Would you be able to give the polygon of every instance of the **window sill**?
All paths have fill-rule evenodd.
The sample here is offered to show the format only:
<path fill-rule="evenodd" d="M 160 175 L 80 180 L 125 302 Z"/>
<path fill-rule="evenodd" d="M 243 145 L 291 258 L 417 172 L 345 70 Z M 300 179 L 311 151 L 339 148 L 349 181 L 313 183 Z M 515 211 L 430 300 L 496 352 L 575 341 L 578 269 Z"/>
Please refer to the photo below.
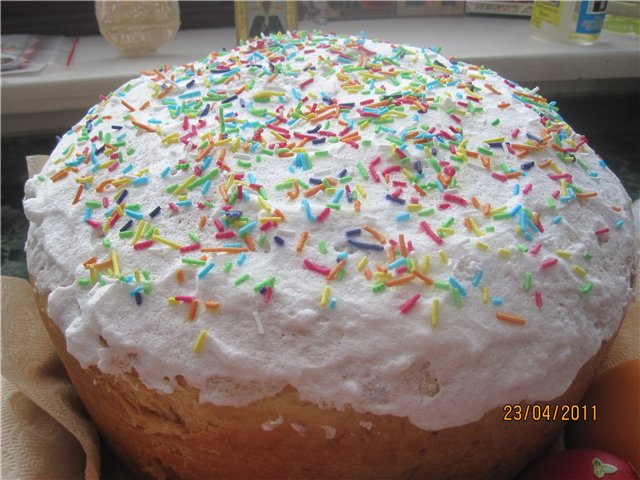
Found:
<path fill-rule="evenodd" d="M 588 94 L 595 91 L 617 93 L 637 89 L 640 66 L 637 37 L 626 37 L 604 32 L 598 42 L 590 47 L 547 42 L 530 36 L 528 21 L 519 19 L 471 17 L 431 17 L 423 18 L 342 21 L 323 26 L 325 30 L 346 34 L 366 31 L 367 37 L 428 47 L 441 45 L 443 54 L 471 63 L 483 65 L 514 81 L 529 86 L 540 85 L 543 93 L 550 97 L 572 93 Z M 209 52 L 235 46 L 235 30 L 231 28 L 180 31 L 154 55 L 145 57 L 123 58 L 101 36 L 81 37 L 71 66 L 51 65 L 40 73 L 2 77 L 2 135 L 7 136 L 60 133 L 79 120 L 86 110 L 99 101 L 99 95 L 110 92 L 143 70 L 187 62 L 206 56 Z M 300 29 L 312 29 L 320 27 L 310 22 L 301 22 Z"/>

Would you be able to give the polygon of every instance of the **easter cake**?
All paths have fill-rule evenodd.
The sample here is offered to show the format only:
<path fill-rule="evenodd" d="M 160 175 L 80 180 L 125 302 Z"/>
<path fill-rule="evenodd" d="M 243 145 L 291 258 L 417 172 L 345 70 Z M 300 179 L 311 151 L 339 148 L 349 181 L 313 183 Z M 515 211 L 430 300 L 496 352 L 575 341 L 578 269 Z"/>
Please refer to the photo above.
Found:
<path fill-rule="evenodd" d="M 105 97 L 62 137 L 41 174 L 28 180 L 24 205 L 30 224 L 26 248 L 30 275 L 46 325 L 83 402 L 105 439 L 139 474 L 161 478 L 509 478 L 553 442 L 563 425 L 557 407 L 578 402 L 618 328 L 630 299 L 635 250 L 629 197 L 604 162 L 538 91 L 518 86 L 489 69 L 445 58 L 434 50 L 346 36 L 302 32 L 261 38 L 188 64 L 146 71 Z M 538 421 L 523 417 L 536 404 Z"/>

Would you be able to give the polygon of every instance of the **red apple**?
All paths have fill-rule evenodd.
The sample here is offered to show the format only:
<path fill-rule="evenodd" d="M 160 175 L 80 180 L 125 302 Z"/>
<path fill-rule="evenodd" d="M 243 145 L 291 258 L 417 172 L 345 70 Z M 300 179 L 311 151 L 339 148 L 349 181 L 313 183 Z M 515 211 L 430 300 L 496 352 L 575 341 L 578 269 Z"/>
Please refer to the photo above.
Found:
<path fill-rule="evenodd" d="M 626 461 L 605 451 L 593 449 L 571 449 L 553 453 L 537 462 L 525 471 L 519 480 L 551 480 L 555 479 L 568 480 L 636 480 L 640 478 Z"/>

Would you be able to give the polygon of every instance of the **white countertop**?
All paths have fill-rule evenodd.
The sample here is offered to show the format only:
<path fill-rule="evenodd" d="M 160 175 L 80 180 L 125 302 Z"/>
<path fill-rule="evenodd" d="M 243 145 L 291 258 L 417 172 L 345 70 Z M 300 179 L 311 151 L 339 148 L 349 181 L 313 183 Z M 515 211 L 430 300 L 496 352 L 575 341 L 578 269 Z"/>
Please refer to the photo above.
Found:
<path fill-rule="evenodd" d="M 511 80 L 531 86 L 549 83 L 561 85 L 561 90 L 587 90 L 601 80 L 619 80 L 635 87 L 640 76 L 640 40 L 636 37 L 627 37 L 605 32 L 596 44 L 588 46 L 554 43 L 534 38 L 529 33 L 529 22 L 521 19 L 486 17 L 423 17 L 331 22 L 321 29 L 347 34 L 363 31 L 371 38 L 429 47 L 440 46 L 443 54 L 471 63 L 485 65 Z M 80 37 L 73 61 L 69 67 L 53 63 L 37 74 L 21 74 L 2 77 L 2 134 L 8 136 L 60 132 L 80 119 L 83 113 L 98 101 L 99 95 L 110 92 L 143 70 L 169 64 L 185 63 L 207 55 L 210 51 L 233 48 L 236 44 L 234 28 L 181 31 L 152 56 L 129 58 L 122 57 L 100 36 Z M 298 28 L 310 30 L 320 26 L 304 21 Z"/>

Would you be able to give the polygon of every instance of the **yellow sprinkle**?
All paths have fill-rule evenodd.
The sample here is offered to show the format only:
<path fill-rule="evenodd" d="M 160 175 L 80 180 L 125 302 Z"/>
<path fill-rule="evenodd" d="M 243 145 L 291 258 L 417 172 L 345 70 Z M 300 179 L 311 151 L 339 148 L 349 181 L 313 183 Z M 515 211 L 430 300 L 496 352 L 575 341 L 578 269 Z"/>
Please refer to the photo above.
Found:
<path fill-rule="evenodd" d="M 432 302 L 431 322 L 432 326 L 434 326 L 438 324 L 439 318 L 439 300 L 438 298 L 434 298 Z"/>
<path fill-rule="evenodd" d="M 366 193 L 360 184 L 356 184 L 356 189 L 360 195 L 361 195 L 363 199 L 366 199 L 367 197 Z"/>
<path fill-rule="evenodd" d="M 320 303 L 321 306 L 324 307 L 328 304 L 330 295 L 330 286 L 326 285 L 325 285 L 323 289 L 321 298 Z"/>
<path fill-rule="evenodd" d="M 448 261 L 448 257 L 444 251 L 442 249 L 437 252 L 442 263 L 446 263 Z"/>
<path fill-rule="evenodd" d="M 111 183 L 114 187 L 118 187 L 126 185 L 130 183 L 131 183 L 132 180 L 129 178 L 122 178 L 115 180 Z"/>
<path fill-rule="evenodd" d="M 140 283 L 141 279 L 139 271 L 138 267 L 134 268 L 134 275 L 136 283 Z"/>
<path fill-rule="evenodd" d="M 405 168 L 402 169 L 402 170 L 405 176 L 408 180 L 412 180 L 415 175 Z"/>
<path fill-rule="evenodd" d="M 549 166 L 555 173 L 562 173 L 562 170 L 552 161 Z"/>
<path fill-rule="evenodd" d="M 585 270 L 581 267 L 577 265 L 573 265 L 572 268 L 573 271 L 578 275 L 582 277 L 586 276 L 587 274 L 586 270 Z"/>
<path fill-rule="evenodd" d="M 118 256 L 116 251 L 112 250 L 111 254 L 114 273 L 115 278 L 120 276 L 120 268 Z"/>
<path fill-rule="evenodd" d="M 489 247 L 488 244 L 487 244 L 483 242 L 479 241 L 475 244 L 477 249 L 484 251 L 487 251 Z"/>
<path fill-rule="evenodd" d="M 168 304 L 171 305 L 176 305 L 180 303 L 180 302 L 175 299 L 175 297 L 169 297 L 167 300 Z"/>
<path fill-rule="evenodd" d="M 184 191 L 189 185 L 195 181 L 198 177 L 194 175 L 192 175 L 176 189 L 173 193 L 174 195 L 178 195 Z"/>
<path fill-rule="evenodd" d="M 179 133 L 176 132 L 168 135 L 164 137 L 161 141 L 161 143 L 165 144 L 169 144 L 176 143 L 179 141 Z"/>
<path fill-rule="evenodd" d="M 376 271 L 374 275 L 374 277 L 378 280 L 385 281 L 392 278 L 394 277 L 391 274 L 383 272 L 377 271 Z"/>
<path fill-rule="evenodd" d="M 423 207 L 424 206 L 418 203 L 418 204 L 409 203 L 408 205 L 407 203 L 406 209 L 410 212 L 416 212 L 422 210 Z"/>
<path fill-rule="evenodd" d="M 271 212 L 271 209 L 262 196 L 258 195 L 257 197 L 258 201 L 263 209 L 269 213 Z"/>
<path fill-rule="evenodd" d="M 511 255 L 511 251 L 509 249 L 505 248 L 499 248 L 498 251 L 499 254 L 504 257 L 508 257 Z"/>
<path fill-rule="evenodd" d="M 357 269 L 358 271 L 362 271 L 364 269 L 368 262 L 368 257 L 366 256 L 364 256 L 359 262 L 357 265 Z"/>
<path fill-rule="evenodd" d="M 507 208 L 506 204 L 505 206 L 504 204 L 503 206 L 493 209 L 490 210 L 490 215 L 495 215 L 495 214 L 504 212 Z"/>
<path fill-rule="evenodd" d="M 72 144 L 71 147 L 65 156 L 64 159 L 68 159 L 74 151 L 75 149 L 75 144 Z"/>
<path fill-rule="evenodd" d="M 498 137 L 491 139 L 483 140 L 483 143 L 488 143 L 486 144 L 495 143 L 501 143 L 505 141 L 505 137 Z"/>
<path fill-rule="evenodd" d="M 282 218 L 281 217 L 273 216 L 267 216 L 263 217 L 260 217 L 259 219 L 261 223 L 265 223 L 269 221 L 274 222 L 281 222 L 282 220 Z"/>
<path fill-rule="evenodd" d="M 455 230 L 450 228 L 442 227 L 440 227 L 436 229 L 438 233 L 441 233 L 446 236 L 451 235 L 455 233 Z"/>
<path fill-rule="evenodd" d="M 566 197 L 568 195 L 567 184 L 567 183 L 565 179 L 561 179 L 561 194 Z"/>
<path fill-rule="evenodd" d="M 199 353 L 202 349 L 207 335 L 207 331 L 206 330 L 202 330 L 199 335 L 193 346 L 193 349 L 192 349 L 194 353 Z"/>
<path fill-rule="evenodd" d="M 160 236 L 156 234 L 152 234 L 152 239 L 157 242 L 162 243 L 175 249 L 178 250 L 181 248 L 181 245 L 176 242 L 173 241 Z"/>
<path fill-rule="evenodd" d="M 571 258 L 572 254 L 571 252 L 560 250 L 556 250 L 555 253 L 558 256 L 564 259 L 568 259 Z"/>
<path fill-rule="evenodd" d="M 93 285 L 97 280 L 97 276 L 95 267 L 92 265 L 90 265 L 89 268 L 90 276 L 90 280 Z"/>
<path fill-rule="evenodd" d="M 93 175 L 85 177 L 77 178 L 74 180 L 78 183 L 90 183 L 93 181 L 94 177 Z"/>
<path fill-rule="evenodd" d="M 472 230 L 476 236 L 481 237 L 484 235 L 482 231 L 479 228 L 473 219 L 469 217 L 469 224 Z"/>
<path fill-rule="evenodd" d="M 421 270 L 421 273 L 426 274 L 427 274 L 429 269 L 430 263 L 430 257 L 429 255 L 425 255 L 423 258 Z"/>
<path fill-rule="evenodd" d="M 483 287 L 482 293 L 482 297 L 483 303 L 487 304 L 489 301 L 489 288 L 487 287 Z"/>

